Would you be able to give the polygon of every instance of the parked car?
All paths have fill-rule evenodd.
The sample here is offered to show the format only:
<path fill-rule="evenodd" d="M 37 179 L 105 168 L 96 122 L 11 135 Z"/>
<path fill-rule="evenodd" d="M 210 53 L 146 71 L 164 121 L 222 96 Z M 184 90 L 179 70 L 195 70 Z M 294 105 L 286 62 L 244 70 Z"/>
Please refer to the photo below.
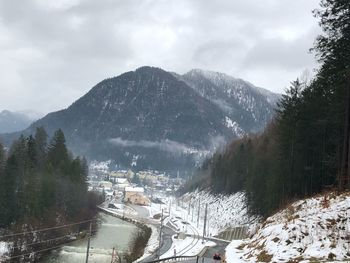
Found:
<path fill-rule="evenodd" d="M 117 209 L 119 208 L 114 204 L 112 203 L 109 203 L 108 206 L 108 208 Z"/>

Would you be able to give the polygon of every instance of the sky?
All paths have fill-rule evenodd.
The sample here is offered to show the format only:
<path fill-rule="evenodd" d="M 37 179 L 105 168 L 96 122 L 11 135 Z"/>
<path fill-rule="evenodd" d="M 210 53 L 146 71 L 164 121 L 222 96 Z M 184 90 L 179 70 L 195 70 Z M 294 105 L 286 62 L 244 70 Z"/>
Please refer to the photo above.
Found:
<path fill-rule="evenodd" d="M 46 113 L 66 108 L 102 80 L 145 65 L 159 67 L 182 74 L 194 68 L 223 72 L 237 78 L 242 78 L 256 85 L 281 94 L 289 84 L 306 70 L 311 74 L 317 66 L 313 55 L 309 51 L 317 35 L 321 33 L 317 19 L 313 17 L 312 10 L 318 7 L 320 0 L 115 0 L 0 0 L 0 110 L 5 109 L 14 111 L 31 110 L 42 113 Z"/>

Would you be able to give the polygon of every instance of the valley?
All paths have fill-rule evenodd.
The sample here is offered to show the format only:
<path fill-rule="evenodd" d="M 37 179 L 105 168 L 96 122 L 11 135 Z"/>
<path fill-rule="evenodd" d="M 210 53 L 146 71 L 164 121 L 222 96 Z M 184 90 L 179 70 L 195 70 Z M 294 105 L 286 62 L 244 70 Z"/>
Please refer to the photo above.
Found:
<path fill-rule="evenodd" d="M 350 0 L 272 0 L 266 1 L 234 0 L 207 1 L 193 0 L 140 1 L 82 0 L 1 0 L 0 5 L 0 222 L 0 262 L 7 263 L 262 263 L 350 262 Z"/>

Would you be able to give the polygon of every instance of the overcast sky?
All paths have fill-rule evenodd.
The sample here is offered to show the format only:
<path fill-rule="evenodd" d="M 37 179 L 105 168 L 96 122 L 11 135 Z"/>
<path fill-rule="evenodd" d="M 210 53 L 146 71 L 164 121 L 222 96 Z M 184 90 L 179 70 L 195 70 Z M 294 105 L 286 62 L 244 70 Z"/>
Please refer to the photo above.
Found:
<path fill-rule="evenodd" d="M 65 108 L 102 80 L 145 65 L 155 66 L 179 73 L 184 73 L 193 68 L 199 68 L 223 72 L 249 81 L 256 85 L 277 92 L 282 92 L 288 85 L 290 81 L 301 75 L 303 70 L 316 68 L 314 56 L 308 52 L 320 30 L 317 21 L 310 12 L 318 6 L 319 0 L 0 0 L 0 109 L 19 110 L 30 109 L 44 113 Z"/>

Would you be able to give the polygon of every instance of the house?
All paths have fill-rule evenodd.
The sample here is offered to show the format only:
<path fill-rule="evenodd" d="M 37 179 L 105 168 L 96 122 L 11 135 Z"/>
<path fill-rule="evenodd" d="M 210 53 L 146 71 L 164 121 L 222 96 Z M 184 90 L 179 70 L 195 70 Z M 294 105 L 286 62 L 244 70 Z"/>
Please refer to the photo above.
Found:
<path fill-rule="evenodd" d="M 128 202 L 132 204 L 141 205 L 145 205 L 149 206 L 150 205 L 150 201 L 148 197 L 144 195 L 144 188 L 140 187 L 125 187 L 124 202 Z"/>
<path fill-rule="evenodd" d="M 99 183 L 99 187 L 104 189 L 106 191 L 111 191 L 112 189 L 112 183 L 108 181 L 100 181 Z"/>
<path fill-rule="evenodd" d="M 120 191 L 124 191 L 125 189 L 125 187 L 129 187 L 130 185 L 130 184 L 127 178 L 115 178 L 115 185 L 113 187 L 115 190 Z"/>
<path fill-rule="evenodd" d="M 115 183 L 118 184 L 129 184 L 128 179 L 126 178 L 115 178 Z"/>

